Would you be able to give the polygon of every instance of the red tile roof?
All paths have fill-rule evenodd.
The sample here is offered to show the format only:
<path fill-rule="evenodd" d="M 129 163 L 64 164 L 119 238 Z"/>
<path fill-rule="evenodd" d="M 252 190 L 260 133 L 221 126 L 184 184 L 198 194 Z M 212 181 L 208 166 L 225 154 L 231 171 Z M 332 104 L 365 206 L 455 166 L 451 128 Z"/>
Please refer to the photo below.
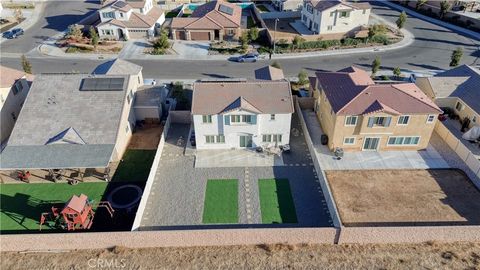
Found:
<path fill-rule="evenodd" d="M 316 74 L 318 83 L 325 94 L 331 105 L 334 112 L 340 115 L 359 115 L 373 113 L 381 111 L 392 114 L 406 114 L 441 113 L 440 108 L 431 100 L 413 83 L 387 84 L 375 84 L 364 70 L 352 66 L 335 72 L 317 72 Z"/>
<path fill-rule="evenodd" d="M 221 1 L 211 1 L 197 7 L 193 12 L 190 17 L 176 17 L 172 19 L 171 28 L 203 29 L 214 29 L 233 28 L 237 28 L 241 26 L 241 19 L 242 9 L 237 5 L 220 0 Z M 232 9 L 232 14 L 227 14 L 221 10 L 221 5 Z"/>

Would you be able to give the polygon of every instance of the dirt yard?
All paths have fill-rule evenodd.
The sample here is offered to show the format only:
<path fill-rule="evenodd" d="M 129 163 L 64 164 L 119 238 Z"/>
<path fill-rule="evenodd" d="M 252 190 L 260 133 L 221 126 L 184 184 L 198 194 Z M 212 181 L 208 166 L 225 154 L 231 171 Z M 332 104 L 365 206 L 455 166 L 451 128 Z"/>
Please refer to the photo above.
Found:
<path fill-rule="evenodd" d="M 133 134 L 129 144 L 128 149 L 147 150 L 155 150 L 157 149 L 160 138 L 163 131 L 163 126 L 158 125 L 154 124 L 150 124 L 136 130 Z"/>
<path fill-rule="evenodd" d="M 342 221 L 345 226 L 354 226 L 381 225 L 385 226 L 406 225 L 480 225 L 480 193 L 463 172 L 456 170 L 404 170 L 356 171 L 330 171 L 326 172 Z"/>
<path fill-rule="evenodd" d="M 219 247 L 167 248 L 137 249 L 115 248 L 110 250 L 76 251 L 69 253 L 1 253 L 1 269 L 148 269 L 420 269 L 480 269 L 480 243 L 460 243 L 442 244 L 433 242 L 424 244 L 410 245 L 272 245 Z"/>

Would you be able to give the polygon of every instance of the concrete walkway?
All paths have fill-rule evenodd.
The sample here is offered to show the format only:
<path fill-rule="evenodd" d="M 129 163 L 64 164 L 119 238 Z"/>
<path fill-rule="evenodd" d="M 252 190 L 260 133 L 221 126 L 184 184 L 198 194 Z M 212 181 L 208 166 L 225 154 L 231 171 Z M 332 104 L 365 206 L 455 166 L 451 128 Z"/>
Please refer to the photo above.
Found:
<path fill-rule="evenodd" d="M 316 114 L 312 111 L 302 111 L 311 137 L 314 145 L 317 157 L 323 170 L 355 170 L 378 169 L 421 169 L 446 168 L 450 167 L 433 146 L 429 145 L 426 150 L 420 151 L 383 151 L 379 152 L 373 151 L 345 152 L 344 157 L 338 161 L 331 151 L 325 146 L 320 143 L 320 138 L 323 132 L 317 119 Z"/>
<path fill-rule="evenodd" d="M 253 150 L 245 150 L 238 149 L 234 150 L 197 150 L 195 164 L 195 168 L 207 168 L 230 167 L 263 167 L 284 166 L 284 164 L 282 156 L 273 155 L 269 155 L 262 153 L 258 153 Z"/>

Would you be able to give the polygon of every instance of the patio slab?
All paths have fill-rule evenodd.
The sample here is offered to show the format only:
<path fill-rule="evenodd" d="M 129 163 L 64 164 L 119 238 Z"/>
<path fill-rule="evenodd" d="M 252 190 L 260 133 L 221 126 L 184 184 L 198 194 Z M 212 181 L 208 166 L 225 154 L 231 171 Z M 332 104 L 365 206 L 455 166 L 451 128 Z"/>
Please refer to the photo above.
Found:
<path fill-rule="evenodd" d="M 301 35 L 313 35 L 314 33 L 310 30 L 303 24 L 301 20 L 297 20 L 289 24 Z"/>
<path fill-rule="evenodd" d="M 459 121 L 455 120 L 448 119 L 442 122 L 442 123 L 459 141 L 466 147 L 476 156 L 480 159 L 480 149 L 479 145 L 468 141 L 462 138 L 462 137 L 464 133 L 461 132 L 461 125 Z"/>
<path fill-rule="evenodd" d="M 338 161 L 331 151 L 325 145 L 321 145 L 320 138 L 323 132 L 314 111 L 302 111 L 304 116 L 309 132 L 314 144 L 316 155 L 323 170 L 360 170 L 383 169 L 426 169 L 451 168 L 433 146 L 429 145 L 426 150 L 418 151 L 385 151 L 377 152 L 373 151 L 345 152 L 344 157 Z"/>
<path fill-rule="evenodd" d="M 229 167 L 262 167 L 283 166 L 284 164 L 282 156 L 274 155 L 270 155 L 262 153 L 258 153 L 252 150 L 243 149 L 230 150 L 197 150 L 196 153 L 195 168 L 206 168 Z"/>

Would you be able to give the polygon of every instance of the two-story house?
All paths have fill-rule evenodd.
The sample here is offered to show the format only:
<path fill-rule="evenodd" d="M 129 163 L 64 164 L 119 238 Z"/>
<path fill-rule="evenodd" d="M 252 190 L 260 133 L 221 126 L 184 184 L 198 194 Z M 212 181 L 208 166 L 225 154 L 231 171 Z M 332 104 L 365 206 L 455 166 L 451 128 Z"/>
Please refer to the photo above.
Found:
<path fill-rule="evenodd" d="M 371 8 L 370 4 L 367 2 L 356 2 L 333 0 L 335 1 L 323 0 L 309 0 L 304 1 L 303 8 L 301 12 L 301 19 L 304 25 L 310 30 L 316 34 L 324 35 L 341 34 L 347 34 L 352 33 L 368 25 Z"/>
<path fill-rule="evenodd" d="M 311 91 L 315 99 L 315 110 L 323 131 L 328 137 L 328 147 L 332 150 L 338 147 L 346 151 L 391 150 L 417 150 L 426 148 L 434 128 L 438 115 L 443 111 L 413 83 L 385 84 L 375 84 L 367 72 L 355 67 L 350 67 L 334 72 L 317 72 L 315 77 L 311 78 Z"/>
<path fill-rule="evenodd" d="M 417 78 L 416 82 L 417 86 L 425 92 L 427 96 L 433 99 L 438 106 L 442 107 L 449 108 L 463 120 L 467 119 L 471 122 L 468 127 L 472 127 L 480 123 L 480 70 L 472 66 L 464 65 L 443 72 L 431 77 L 423 77 Z"/>
<path fill-rule="evenodd" d="M 290 136 L 291 118 L 294 111 L 292 96 L 289 82 L 285 80 L 266 81 L 254 80 L 250 81 L 238 79 L 240 80 L 216 81 L 201 81 L 193 84 L 193 92 L 192 111 L 197 149 L 221 149 L 265 147 L 276 147 L 289 144 Z"/>
<path fill-rule="evenodd" d="M 3 146 L 10 135 L 10 134 L 28 93 L 31 83 L 33 79 L 33 75 L 27 74 L 22 71 L 9 68 L 4 66 L 0 66 L 0 113 L 1 117 L 0 124 L 1 122 L 0 135 L 0 142 Z"/>
<path fill-rule="evenodd" d="M 110 39 L 114 40 L 127 39 L 136 39 L 154 36 L 165 20 L 165 13 L 158 7 L 153 5 L 152 0 L 116 0 L 107 2 L 99 11 L 100 22 L 97 26 L 97 30 L 101 39 Z"/>

